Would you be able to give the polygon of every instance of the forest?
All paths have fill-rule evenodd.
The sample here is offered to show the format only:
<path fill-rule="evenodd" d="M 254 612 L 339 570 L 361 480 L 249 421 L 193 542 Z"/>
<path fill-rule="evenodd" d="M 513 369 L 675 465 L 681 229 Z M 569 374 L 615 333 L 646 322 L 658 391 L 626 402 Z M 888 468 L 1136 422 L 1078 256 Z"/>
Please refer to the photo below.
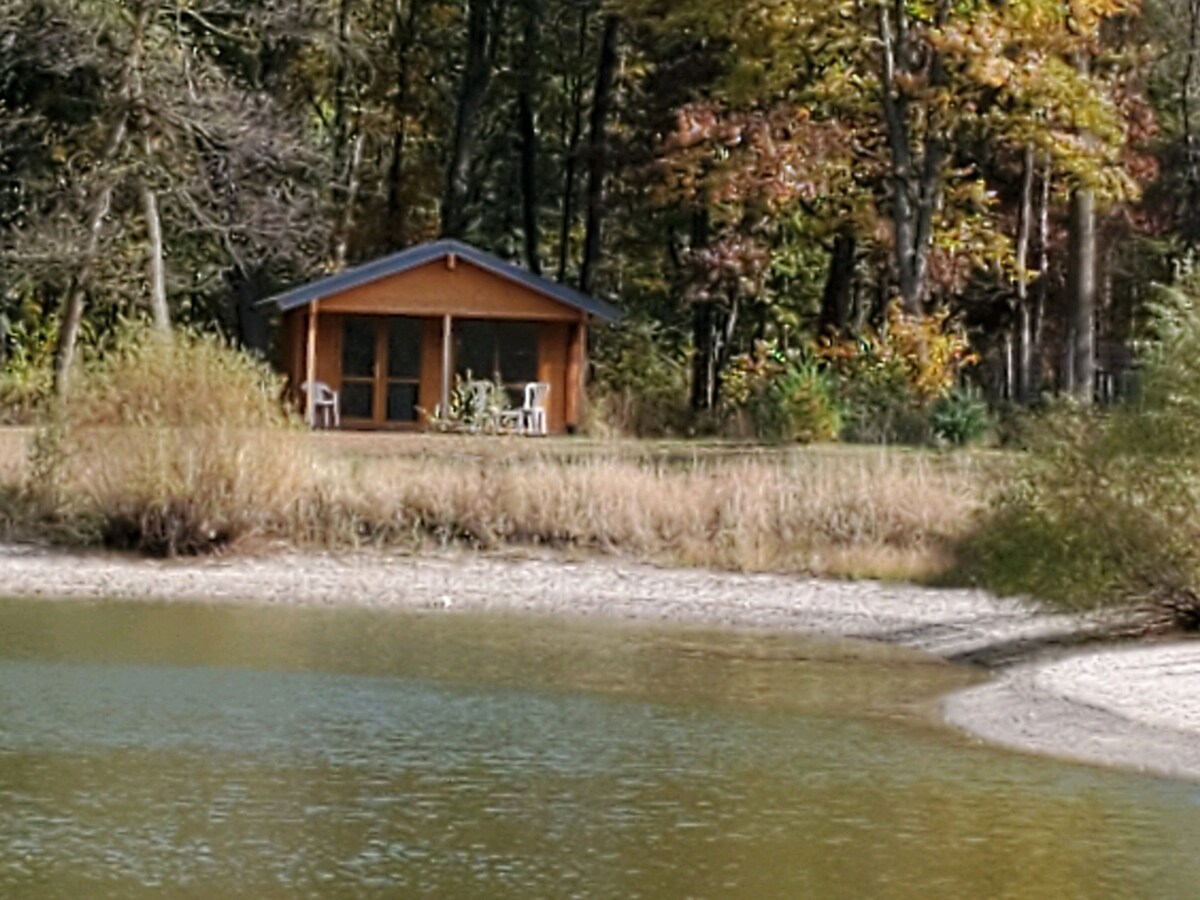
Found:
<path fill-rule="evenodd" d="M 272 334 L 254 303 L 289 285 L 440 236 L 456 237 L 620 306 L 625 320 L 595 337 L 593 382 L 600 413 L 614 429 L 640 433 L 705 429 L 794 439 L 920 440 L 940 412 L 947 438 L 967 437 L 977 407 L 1027 406 L 1048 395 L 1075 395 L 1083 404 L 1127 393 L 1145 323 L 1162 290 L 1189 290 L 1200 232 L 1200 0 L 0 0 L 0 390 L 11 420 L 63 387 L 78 349 L 99 345 L 126 320 L 143 319 L 159 330 L 186 325 L 265 350 Z"/>

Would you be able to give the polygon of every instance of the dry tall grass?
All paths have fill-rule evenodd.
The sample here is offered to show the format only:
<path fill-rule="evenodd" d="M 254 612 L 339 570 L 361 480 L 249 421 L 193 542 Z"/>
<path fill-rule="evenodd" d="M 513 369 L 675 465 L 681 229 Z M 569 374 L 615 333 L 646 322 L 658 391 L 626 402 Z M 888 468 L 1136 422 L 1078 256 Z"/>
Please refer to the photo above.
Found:
<path fill-rule="evenodd" d="M 18 465 L 13 449 L 29 435 L 0 431 L 0 481 L 31 499 L 23 529 L 71 542 L 130 547 L 157 554 L 196 553 L 255 537 L 278 538 L 302 545 L 419 547 L 431 543 L 488 548 L 538 547 L 617 554 L 664 563 L 889 578 L 927 578 L 945 569 L 949 544 L 964 533 L 982 502 L 990 464 L 984 457 L 902 450 L 806 448 L 776 449 L 678 442 L 602 442 L 447 436 L 308 434 L 278 408 L 278 386 L 259 369 L 214 342 L 182 337 L 172 344 L 133 341 L 90 372 L 40 439 L 33 466 Z"/>
<path fill-rule="evenodd" d="M 32 512 L 52 535 L 64 540 L 132 548 L 161 556 L 204 552 L 252 533 L 281 533 L 292 506 L 309 490 L 315 472 L 304 435 L 280 406 L 281 386 L 265 368 L 214 339 L 179 333 L 171 342 L 132 332 L 73 377 L 72 389 L 36 437 L 25 490 Z"/>
<path fill-rule="evenodd" d="M 719 457 L 683 462 L 640 461 L 594 453 L 570 462 L 549 454 L 513 462 L 485 456 L 475 460 L 396 457 L 334 464 L 336 484 L 364 539 L 390 542 L 401 536 L 423 535 L 444 542 L 462 541 L 487 548 L 532 544 L 590 549 L 677 564 L 899 578 L 925 577 L 940 573 L 946 564 L 948 544 L 963 534 L 980 502 L 979 466 L 951 465 L 917 454 L 878 451 L 829 455 L 794 453 L 773 458 Z"/>

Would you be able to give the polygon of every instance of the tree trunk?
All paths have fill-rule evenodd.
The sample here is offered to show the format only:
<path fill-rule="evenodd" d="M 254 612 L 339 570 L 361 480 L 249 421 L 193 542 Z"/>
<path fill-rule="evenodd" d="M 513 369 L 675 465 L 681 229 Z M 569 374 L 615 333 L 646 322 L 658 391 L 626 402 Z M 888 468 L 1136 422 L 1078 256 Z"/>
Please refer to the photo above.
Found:
<path fill-rule="evenodd" d="M 1090 190 L 1079 188 L 1071 196 L 1068 284 L 1069 304 L 1069 355 L 1070 389 L 1081 403 L 1088 404 L 1092 401 L 1095 364 L 1094 322 L 1096 297 L 1096 244 L 1094 196 Z"/>
<path fill-rule="evenodd" d="M 610 15 L 605 19 L 592 108 L 590 136 L 589 140 L 585 243 L 580 275 L 580 289 L 585 293 L 592 293 L 595 286 L 595 274 L 601 252 L 604 209 L 604 184 L 607 171 L 607 123 L 613 94 L 618 57 L 619 18 Z"/>
<path fill-rule="evenodd" d="M 518 126 L 521 154 L 520 174 L 522 190 L 523 224 L 526 257 L 528 268 L 535 274 L 541 274 L 538 175 L 538 161 L 539 151 L 535 104 L 539 70 L 541 15 L 541 0 L 526 0 L 526 13 L 522 69 L 518 94 Z"/>
<path fill-rule="evenodd" d="M 1049 251 L 1049 214 L 1053 173 L 1051 160 L 1047 155 L 1044 164 L 1038 207 L 1038 259 L 1032 329 L 1033 333 L 1032 341 L 1034 360 L 1032 384 L 1032 395 L 1035 399 L 1041 393 L 1045 361 L 1044 332 L 1050 268 Z"/>
<path fill-rule="evenodd" d="M 690 407 L 697 412 L 711 409 L 715 390 L 716 355 L 717 349 L 714 303 L 709 297 L 692 300 L 692 337 L 693 351 Z M 709 222 L 707 206 L 701 205 L 693 210 L 691 229 L 691 247 L 697 248 L 706 246 L 709 240 Z"/>
<path fill-rule="evenodd" d="M 739 301 L 736 295 L 731 298 L 728 311 L 724 311 L 717 303 L 711 300 L 698 301 L 693 304 L 693 335 L 694 348 L 691 408 L 698 412 L 715 410 L 720 399 L 722 374 L 732 356 L 733 338 L 739 317 Z"/>
<path fill-rule="evenodd" d="M 468 0 L 468 21 L 466 55 L 459 88 L 452 147 L 442 205 L 442 234 L 446 237 L 462 237 L 466 229 L 466 207 L 469 194 L 471 170 L 476 148 L 475 138 L 479 119 L 492 75 L 497 41 L 493 19 L 493 3 L 500 0 Z"/>
<path fill-rule="evenodd" d="M 910 101 L 903 82 L 924 76 L 934 90 L 946 81 L 942 55 L 934 48 L 918 54 L 913 50 L 907 6 L 904 0 L 892 0 L 892 9 L 885 1 L 878 8 L 878 27 L 882 51 L 880 93 L 890 156 L 892 189 L 891 204 L 896 272 L 901 301 L 906 313 L 917 314 L 923 312 L 928 289 L 927 278 L 928 258 L 932 248 L 933 226 L 942 191 L 942 173 L 946 152 L 936 122 L 927 121 L 919 156 L 914 156 Z M 948 0 L 938 0 L 933 24 L 939 27 L 947 20 Z M 925 111 L 926 120 L 933 115 L 934 98 Z M 916 67 L 928 65 L 927 75 Z"/>
<path fill-rule="evenodd" d="M 1185 158 L 1187 197 L 1184 214 L 1184 240 L 1190 252 L 1200 238 L 1200 137 L 1197 133 L 1193 104 L 1197 80 L 1200 75 L 1200 0 L 1187 0 L 1187 36 L 1186 61 L 1179 93 L 1180 112 Z"/>
<path fill-rule="evenodd" d="M 345 269 L 348 261 L 351 235 L 354 227 L 354 211 L 359 190 L 360 180 L 359 175 L 365 138 L 361 133 L 356 135 L 351 146 L 351 152 L 346 164 L 346 181 L 342 195 L 337 227 L 335 233 L 334 263 L 337 270 Z"/>
<path fill-rule="evenodd" d="M 387 212 L 388 232 L 386 239 L 388 248 L 394 250 L 407 246 L 408 230 L 408 205 L 404 197 L 404 157 L 407 149 L 408 129 L 408 106 L 410 85 L 409 58 L 415 31 L 419 0 L 410 0 L 406 17 L 402 13 L 402 4 L 398 1 L 393 22 L 392 45 L 397 64 L 395 92 L 392 108 L 393 122 L 392 146 L 387 179 Z"/>
<path fill-rule="evenodd" d="M 723 374 L 732 356 L 733 338 L 740 315 L 740 303 L 736 294 L 729 298 L 728 310 L 723 309 L 721 305 L 711 300 L 697 301 L 693 306 L 693 336 L 694 346 L 691 408 L 697 412 L 711 412 L 717 408 L 721 395 Z"/>
<path fill-rule="evenodd" d="M 258 264 L 248 270 L 236 266 L 229 275 L 230 290 L 235 299 L 236 331 L 239 346 L 263 358 L 267 357 L 270 341 L 270 329 L 267 317 L 258 303 L 263 297 L 269 295 L 273 287 L 264 267 Z"/>
<path fill-rule="evenodd" d="M 350 38 L 350 13 L 352 0 L 340 0 L 336 26 L 336 62 L 333 83 L 333 120 L 332 131 L 334 171 L 338 179 L 344 183 L 344 165 L 350 130 L 350 93 L 351 75 L 347 61 Z"/>
<path fill-rule="evenodd" d="M 839 338 L 846 337 L 849 330 L 852 307 L 857 244 L 856 237 L 851 228 L 847 226 L 839 230 L 835 237 L 819 315 L 818 330 L 820 336 Z"/>
<path fill-rule="evenodd" d="M 1027 301 L 1018 305 L 1016 326 L 1017 332 L 1018 360 L 1017 383 L 1017 402 L 1024 406 L 1030 405 L 1036 397 L 1036 389 L 1034 385 L 1034 336 L 1033 313 L 1030 303 Z"/>
<path fill-rule="evenodd" d="M 340 270 L 346 266 L 350 253 L 350 237 L 354 220 L 354 206 L 357 200 L 364 136 L 358 129 L 356 102 L 352 104 L 353 74 L 347 61 L 351 39 L 351 12 L 352 0 L 340 0 L 337 24 L 338 57 L 334 81 L 333 158 L 336 183 L 334 196 L 337 204 L 332 253 L 334 267 Z"/>
<path fill-rule="evenodd" d="M 1016 316 L 1017 365 L 1015 401 L 1021 405 L 1028 405 L 1032 399 L 1032 363 L 1033 359 L 1032 336 L 1032 321 L 1028 291 L 1028 256 L 1032 227 L 1033 205 L 1033 189 L 1036 163 L 1035 148 L 1029 144 L 1024 155 L 1017 238 L 1016 243 Z"/>
<path fill-rule="evenodd" d="M 79 267 L 73 276 L 63 306 L 63 312 L 55 354 L 55 385 L 57 394 L 62 397 L 67 391 L 86 299 L 90 285 L 104 220 L 110 210 L 113 187 L 107 180 L 101 186 L 93 200 L 87 231 L 87 236 Z M 113 134 L 110 147 L 119 148 L 125 133 L 125 122 L 123 114 L 120 126 Z M 105 157 L 115 158 L 117 149 Z"/>
<path fill-rule="evenodd" d="M 1003 347 L 1003 380 L 1002 399 L 1008 402 L 1015 402 L 1017 393 L 1017 340 L 1013 323 L 1009 322 L 1005 327 Z"/>
<path fill-rule="evenodd" d="M 141 191 L 148 238 L 148 262 L 150 289 L 150 306 L 154 330 L 164 336 L 169 336 L 171 327 L 167 300 L 163 237 L 156 193 L 150 185 L 143 181 Z"/>
<path fill-rule="evenodd" d="M 708 300 L 693 303 L 692 327 L 694 351 L 692 361 L 691 408 L 696 412 L 711 410 L 715 391 L 716 347 L 713 303 Z"/>
<path fill-rule="evenodd" d="M 557 280 L 561 283 L 566 283 L 570 248 L 570 238 L 575 218 L 575 198 L 579 152 L 583 133 L 583 105 L 584 77 L 576 73 L 571 79 L 569 94 L 571 98 L 572 122 L 564 152 L 564 177 L 562 217 L 560 227 Z M 578 58 L 581 62 L 586 52 L 589 23 L 589 9 L 581 4 L 579 11 Z"/>

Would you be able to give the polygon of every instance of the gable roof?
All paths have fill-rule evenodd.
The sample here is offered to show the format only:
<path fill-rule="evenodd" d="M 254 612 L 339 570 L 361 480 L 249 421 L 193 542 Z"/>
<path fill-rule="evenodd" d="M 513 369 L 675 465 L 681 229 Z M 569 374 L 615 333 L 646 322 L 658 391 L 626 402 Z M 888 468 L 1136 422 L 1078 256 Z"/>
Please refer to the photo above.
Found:
<path fill-rule="evenodd" d="M 484 270 L 518 284 L 549 298 L 606 321 L 615 321 L 621 317 L 620 311 L 612 305 L 566 286 L 537 275 L 460 241 L 447 239 L 413 247 L 295 288 L 262 301 L 262 305 L 273 304 L 282 312 L 310 304 L 314 301 L 408 271 L 424 264 L 454 255 Z"/>

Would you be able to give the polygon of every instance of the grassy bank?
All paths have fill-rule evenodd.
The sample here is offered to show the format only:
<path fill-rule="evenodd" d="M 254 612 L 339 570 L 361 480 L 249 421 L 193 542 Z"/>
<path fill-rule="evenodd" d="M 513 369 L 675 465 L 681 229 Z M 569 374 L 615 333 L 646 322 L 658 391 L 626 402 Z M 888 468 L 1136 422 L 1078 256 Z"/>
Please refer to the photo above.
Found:
<path fill-rule="evenodd" d="M 0 476 L 10 497 L 24 491 L 25 512 L 10 526 L 17 534 L 75 544 L 132 547 L 154 553 L 179 553 L 272 539 L 324 547 L 460 545 L 491 549 L 534 547 L 614 554 L 672 564 L 892 578 L 934 577 L 948 566 L 947 547 L 967 528 L 995 464 L 988 456 L 870 448 L 766 448 L 718 443 L 636 442 L 303 432 L 295 429 L 261 429 L 241 436 L 236 448 L 227 429 L 169 430 L 126 427 L 96 429 L 50 500 L 30 479 L 33 430 L 0 430 Z M 218 467 L 190 456 L 195 448 L 225 445 L 237 459 L 231 466 Z"/>

